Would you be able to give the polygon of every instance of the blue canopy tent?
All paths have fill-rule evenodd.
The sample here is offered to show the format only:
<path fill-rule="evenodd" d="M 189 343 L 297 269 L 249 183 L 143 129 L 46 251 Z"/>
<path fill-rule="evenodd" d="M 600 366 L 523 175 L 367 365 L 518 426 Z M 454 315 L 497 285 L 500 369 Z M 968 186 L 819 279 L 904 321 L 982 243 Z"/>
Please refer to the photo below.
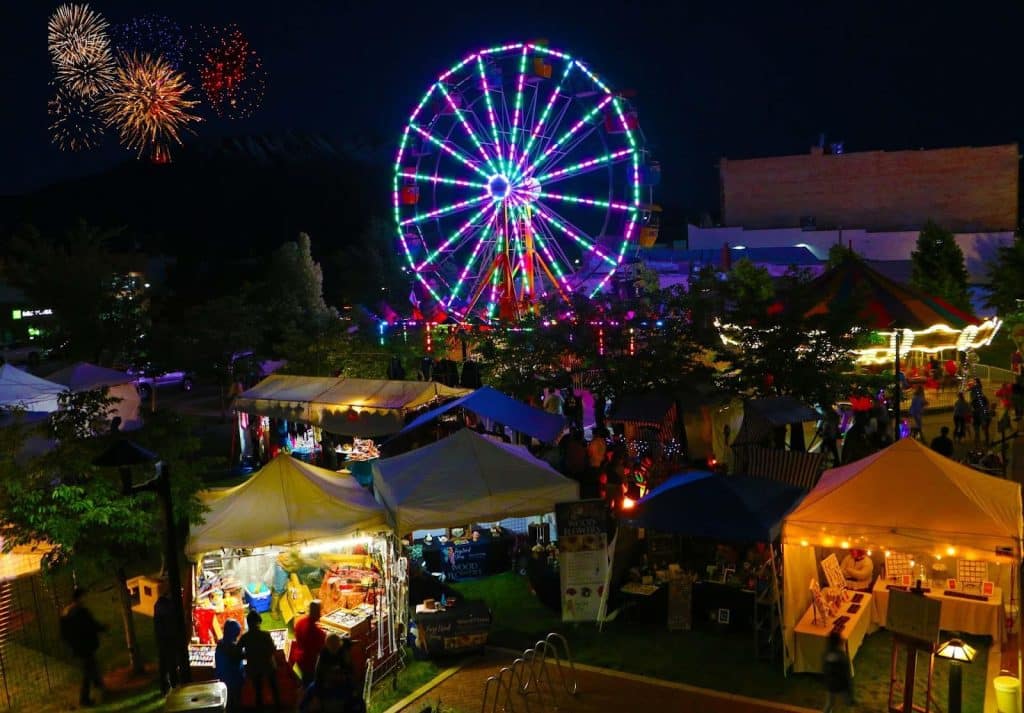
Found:
<path fill-rule="evenodd" d="M 625 518 L 633 526 L 650 528 L 661 532 L 728 541 L 772 542 L 780 536 L 782 519 L 795 507 L 805 494 L 802 489 L 772 480 L 741 476 L 726 476 L 700 471 L 695 471 L 674 476 L 641 499 L 633 512 Z"/>
<path fill-rule="evenodd" d="M 565 427 L 566 419 L 560 415 L 547 413 L 510 397 L 488 386 L 484 386 L 466 395 L 446 403 L 422 414 L 404 427 L 397 435 L 400 436 L 431 422 L 440 416 L 456 408 L 468 410 L 481 417 L 495 421 L 545 443 L 553 443 Z"/>

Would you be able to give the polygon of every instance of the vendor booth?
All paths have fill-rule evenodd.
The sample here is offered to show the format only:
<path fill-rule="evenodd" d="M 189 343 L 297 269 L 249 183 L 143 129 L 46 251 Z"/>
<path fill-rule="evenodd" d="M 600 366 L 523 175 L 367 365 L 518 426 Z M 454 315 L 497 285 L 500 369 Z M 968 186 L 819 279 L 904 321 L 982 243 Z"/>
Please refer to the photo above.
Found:
<path fill-rule="evenodd" d="M 783 517 L 796 506 L 804 494 L 801 489 L 771 480 L 694 471 L 674 476 L 643 498 L 632 512 L 622 515 L 627 524 L 644 530 L 648 544 L 643 555 L 647 573 L 640 567 L 640 587 L 624 585 L 627 603 L 641 606 L 662 596 L 665 609 L 655 617 L 672 628 L 706 627 L 753 630 L 756 651 L 766 655 L 775 653 L 770 648 L 781 625 L 776 546 Z M 712 546 L 691 548 L 689 556 L 682 552 L 680 537 L 706 541 Z M 749 547 L 744 553 L 737 549 L 740 543 Z M 701 550 L 708 556 L 697 562 Z"/>
<path fill-rule="evenodd" d="M 48 375 L 48 380 L 66 387 L 75 393 L 107 388 L 109 396 L 118 400 L 111 409 L 111 418 L 120 418 L 119 429 L 123 431 L 136 430 L 142 426 L 141 407 L 141 400 L 133 378 L 125 373 L 83 362 L 79 362 Z"/>
<path fill-rule="evenodd" d="M 503 524 L 509 519 L 553 512 L 556 503 L 578 500 L 578 485 L 532 455 L 523 447 L 501 443 L 465 428 L 439 441 L 399 456 L 379 460 L 373 464 L 373 485 L 377 496 L 387 509 L 398 533 L 408 536 L 405 547 L 411 564 L 425 564 L 427 571 L 445 580 L 483 576 L 510 568 L 512 540 Z M 478 602 L 451 603 L 431 600 L 416 603 L 417 644 L 427 654 L 453 653 L 484 645 L 490 617 L 484 617 Z M 447 628 L 448 618 L 456 623 Z"/>
<path fill-rule="evenodd" d="M 996 644 L 1002 642 L 1007 626 L 1015 626 L 1018 612 L 1017 569 L 1021 556 L 1022 520 L 1020 484 L 983 474 L 936 453 L 914 439 L 903 439 L 883 450 L 845 466 L 827 471 L 799 506 L 786 517 L 783 526 L 786 630 L 793 671 L 818 671 L 826 635 L 835 627 L 840 631 L 852 661 L 866 632 L 886 624 L 891 591 L 906 590 L 920 583 L 926 597 L 941 601 L 940 629 L 990 636 Z"/>
<path fill-rule="evenodd" d="M 385 510 L 352 477 L 315 467 L 282 453 L 240 486 L 200 494 L 208 509 L 201 524 L 192 528 L 185 552 L 196 562 L 192 612 L 194 633 L 189 655 L 200 679 L 211 675 L 213 648 L 229 618 L 240 622 L 244 631 L 246 610 L 258 611 L 278 645 L 281 660 L 288 660 L 292 627 L 296 618 L 305 614 L 313 598 L 322 601 L 321 628 L 353 639 L 356 671 L 368 670 L 370 678 L 397 661 L 399 632 L 407 624 L 404 563 L 398 562 L 394 539 L 382 534 L 386 529 Z M 281 688 L 293 690 L 296 684 L 289 666 L 280 666 Z"/>
<path fill-rule="evenodd" d="M 744 402 L 742 424 L 732 444 L 735 472 L 776 480 L 809 490 L 816 482 L 823 468 L 825 453 L 806 453 L 804 423 L 815 423 L 821 417 L 815 409 L 791 397 L 775 397 L 762 399 L 750 399 Z"/>
<path fill-rule="evenodd" d="M 564 416 L 549 413 L 512 398 L 488 386 L 484 386 L 420 415 L 402 429 L 398 436 L 406 435 L 435 423 L 446 415 L 460 409 L 492 423 L 492 427 L 499 424 L 544 443 L 555 443 L 565 427 L 566 421 Z"/>
<path fill-rule="evenodd" d="M 414 413 L 443 401 L 467 394 L 468 390 L 449 387 L 433 382 L 315 377 L 276 374 L 268 377 L 235 399 L 232 408 L 238 415 L 238 435 L 240 456 L 264 462 L 281 450 L 308 462 L 319 463 L 333 470 L 345 468 L 367 485 L 371 477 L 369 463 L 380 455 L 373 440 L 399 432 Z"/>

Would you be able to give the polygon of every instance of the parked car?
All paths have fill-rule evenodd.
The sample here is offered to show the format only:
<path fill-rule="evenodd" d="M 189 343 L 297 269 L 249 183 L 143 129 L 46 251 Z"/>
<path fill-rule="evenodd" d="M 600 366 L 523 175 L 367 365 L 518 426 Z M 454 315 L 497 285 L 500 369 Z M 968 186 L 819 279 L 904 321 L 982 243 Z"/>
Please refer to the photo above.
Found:
<path fill-rule="evenodd" d="M 162 388 L 176 386 L 186 392 L 192 390 L 194 383 L 194 377 L 190 372 L 183 370 L 162 370 L 147 365 L 140 367 L 135 367 L 124 370 L 134 378 L 137 390 L 143 399 L 148 398 L 151 394 L 153 388 Z"/>
<path fill-rule="evenodd" d="M 0 355 L 5 363 L 16 364 L 28 364 L 33 365 L 38 364 L 43 357 L 46 351 L 42 344 L 31 342 L 12 342 L 0 346 Z"/>

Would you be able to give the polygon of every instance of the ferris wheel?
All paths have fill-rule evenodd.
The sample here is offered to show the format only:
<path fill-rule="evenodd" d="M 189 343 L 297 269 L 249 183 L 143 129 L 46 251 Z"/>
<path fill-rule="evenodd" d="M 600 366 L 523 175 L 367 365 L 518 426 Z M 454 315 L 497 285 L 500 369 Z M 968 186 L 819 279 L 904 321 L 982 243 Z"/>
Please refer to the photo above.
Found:
<path fill-rule="evenodd" d="M 514 320 L 534 311 L 539 300 L 556 294 L 568 301 L 574 291 L 593 296 L 603 290 L 622 267 L 631 243 L 653 243 L 657 236 L 657 207 L 652 205 L 652 187 L 661 175 L 658 165 L 649 160 L 635 109 L 580 60 L 538 43 L 516 43 L 475 51 L 440 75 L 413 110 L 401 138 L 393 176 L 393 203 L 399 250 L 414 281 L 414 297 L 429 302 L 435 312 L 460 322 Z"/>

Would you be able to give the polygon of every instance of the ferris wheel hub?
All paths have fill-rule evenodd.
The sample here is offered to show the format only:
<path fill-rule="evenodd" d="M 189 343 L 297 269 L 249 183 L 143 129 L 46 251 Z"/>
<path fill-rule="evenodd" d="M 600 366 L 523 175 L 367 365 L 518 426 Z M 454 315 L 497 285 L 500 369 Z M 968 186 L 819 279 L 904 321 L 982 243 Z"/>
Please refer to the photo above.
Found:
<path fill-rule="evenodd" d="M 498 174 L 490 177 L 487 183 L 487 190 L 491 197 L 497 200 L 503 199 L 507 197 L 511 188 L 511 183 L 508 178 L 503 175 Z"/>

